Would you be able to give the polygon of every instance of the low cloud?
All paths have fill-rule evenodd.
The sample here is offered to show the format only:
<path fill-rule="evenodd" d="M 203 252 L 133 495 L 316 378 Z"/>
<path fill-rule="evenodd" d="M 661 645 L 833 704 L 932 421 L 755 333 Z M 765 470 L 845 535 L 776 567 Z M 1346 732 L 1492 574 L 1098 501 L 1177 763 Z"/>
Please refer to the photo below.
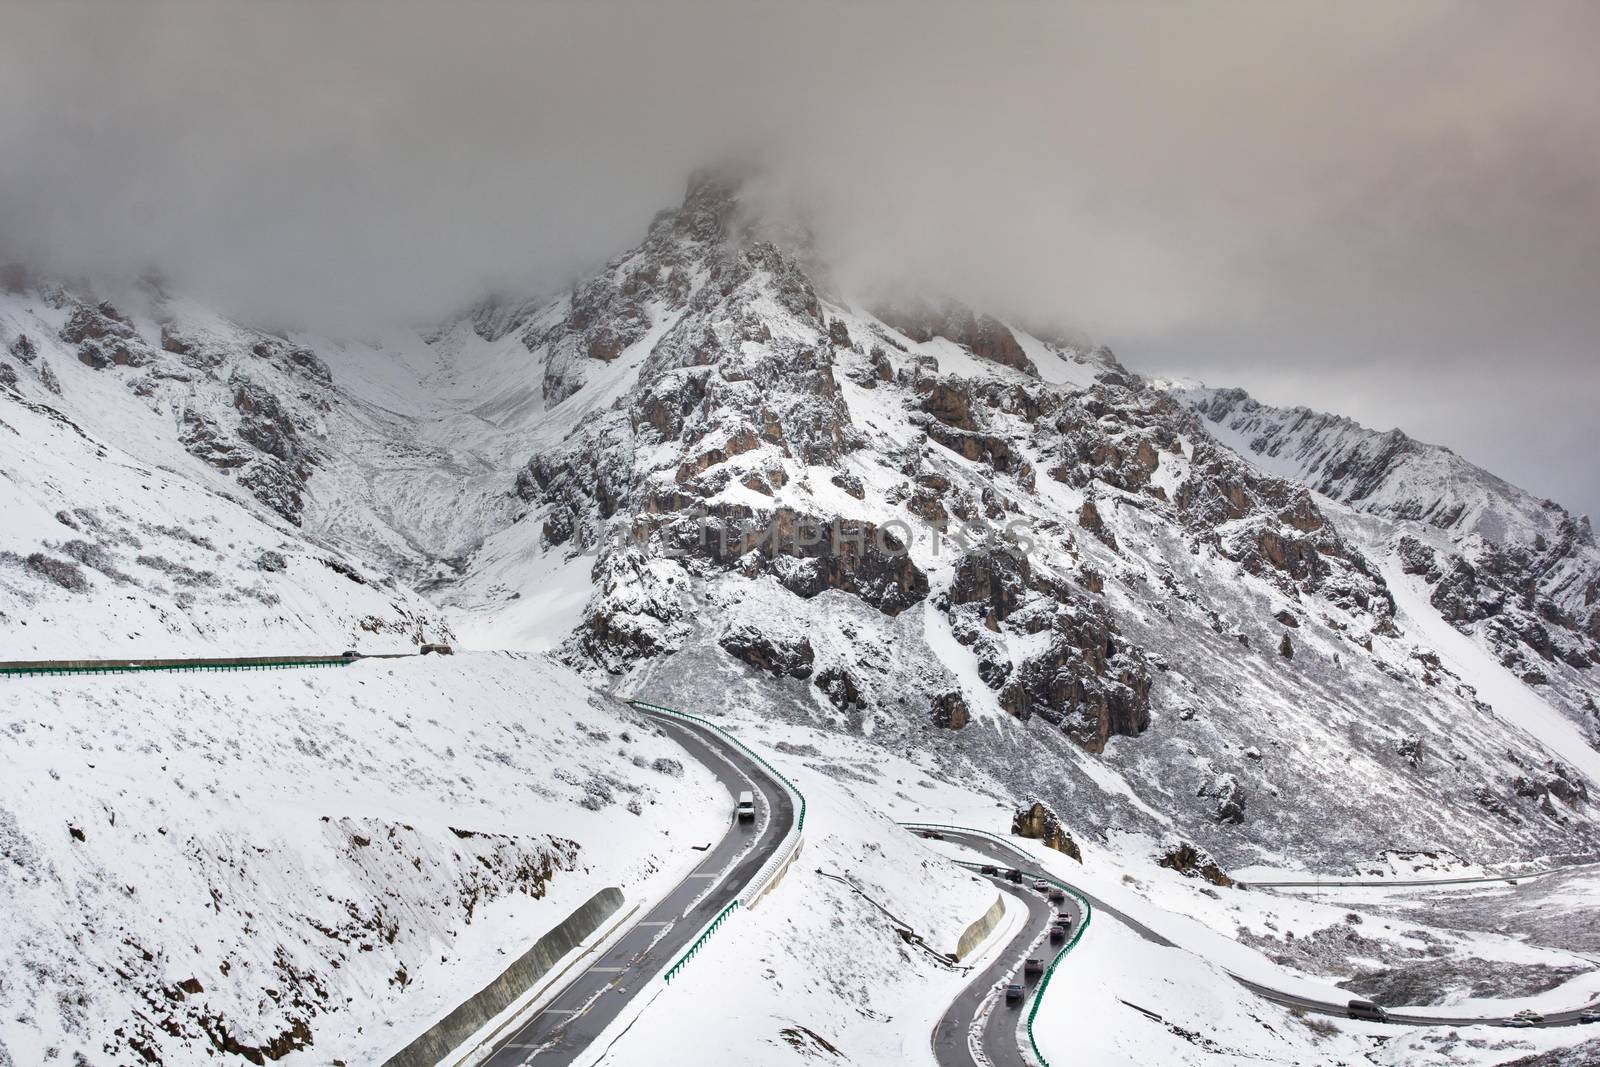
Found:
<path fill-rule="evenodd" d="M 0 256 L 66 272 L 127 271 L 158 263 L 184 287 L 233 310 L 353 330 L 398 317 L 426 321 L 490 291 L 547 292 L 631 242 L 697 165 L 734 153 L 760 152 L 806 205 L 847 280 L 932 286 L 1108 342 L 1136 369 L 1247 385 L 1271 401 L 1311 403 L 1452 445 L 1523 484 L 1583 510 L 1600 511 L 1600 479 L 1585 454 L 1600 394 L 1594 338 L 1600 335 L 1600 77 L 1592 58 L 1600 7 L 1587 3 L 1492 4 L 656 4 L 607 1 L 581 4 L 358 4 L 10 5 L 0 49 Z"/>

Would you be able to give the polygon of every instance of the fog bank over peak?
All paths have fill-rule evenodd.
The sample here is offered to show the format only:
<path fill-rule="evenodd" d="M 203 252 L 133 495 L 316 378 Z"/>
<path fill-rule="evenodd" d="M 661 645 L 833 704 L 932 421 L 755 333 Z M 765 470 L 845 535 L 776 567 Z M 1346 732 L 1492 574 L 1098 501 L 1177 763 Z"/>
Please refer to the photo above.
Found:
<path fill-rule="evenodd" d="M 1441 443 L 1577 510 L 1600 511 L 1600 481 L 1585 457 L 1600 393 L 1600 313 L 1592 294 L 1600 260 L 1600 82 L 1590 53 L 1600 14 L 1592 4 L 978 5 L 922 4 L 605 4 L 8 5 L 0 59 L 0 255 L 44 271 L 133 273 L 158 264 L 179 288 L 233 312 L 339 331 L 442 317 L 492 292 L 552 293 L 637 239 L 657 210 L 677 204 L 693 169 L 730 156 L 760 158 L 765 181 L 796 202 L 846 292 L 891 284 L 957 294 L 972 304 L 1111 344 L 1131 368 L 1246 386 L 1267 401 L 1312 404 Z"/>

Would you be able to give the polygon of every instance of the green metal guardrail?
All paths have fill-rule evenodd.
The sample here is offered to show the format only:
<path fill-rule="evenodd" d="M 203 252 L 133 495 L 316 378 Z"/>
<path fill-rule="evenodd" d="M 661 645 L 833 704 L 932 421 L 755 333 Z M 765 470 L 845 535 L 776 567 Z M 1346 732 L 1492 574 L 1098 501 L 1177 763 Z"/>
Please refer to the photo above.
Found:
<path fill-rule="evenodd" d="M 798 800 L 795 824 L 790 831 L 797 843 L 803 827 L 806 811 L 806 798 L 790 780 L 754 751 L 716 724 L 703 718 L 642 700 L 627 700 L 630 706 L 651 711 L 696 723 L 712 731 L 739 749 L 762 767 L 776 780 L 782 783 Z M 723 923 L 726 918 L 741 902 L 736 897 L 707 927 L 683 955 L 665 972 L 665 980 L 668 984 Z M 751 885 L 758 884 L 766 870 L 765 866 Z M 783 854 L 781 850 L 773 856 L 775 861 Z"/>
<path fill-rule="evenodd" d="M 647 709 L 692 721 L 713 730 L 762 766 L 766 771 L 790 790 L 799 801 L 795 830 L 797 834 L 803 831 L 806 812 L 806 801 L 804 796 L 792 782 L 767 761 L 721 727 L 709 720 L 645 701 L 631 699 L 626 702 L 631 706 Z"/>
<path fill-rule="evenodd" d="M 1092 906 L 1086 897 L 1073 887 L 1045 873 L 1041 873 L 1038 877 L 1074 897 L 1083 908 L 1084 918 L 1073 937 L 1056 955 L 1042 977 L 1027 1019 L 1027 1032 L 1033 1054 L 1043 1067 L 1050 1067 L 1050 1063 L 1039 1048 L 1034 1032 L 1034 1026 L 1044 995 L 1057 968 L 1065 957 L 1076 947 L 1091 923 L 1093 912 Z M 973 828 L 942 824 L 920 823 L 900 823 L 905 827 L 913 829 L 922 828 L 955 831 L 992 840 L 1015 854 L 1033 862 L 1034 858 L 1010 842 L 991 833 Z"/>
<path fill-rule="evenodd" d="M 684 953 L 664 974 L 664 981 L 669 984 L 694 956 L 739 905 L 739 901 L 736 897 L 713 919 Z"/>
<path fill-rule="evenodd" d="M 0 676 L 64 676 L 86 674 L 129 673 L 159 671 L 178 672 L 258 670 L 289 668 L 346 666 L 355 660 L 341 657 L 247 658 L 227 660 L 71 661 L 31 661 L 0 663 Z"/>

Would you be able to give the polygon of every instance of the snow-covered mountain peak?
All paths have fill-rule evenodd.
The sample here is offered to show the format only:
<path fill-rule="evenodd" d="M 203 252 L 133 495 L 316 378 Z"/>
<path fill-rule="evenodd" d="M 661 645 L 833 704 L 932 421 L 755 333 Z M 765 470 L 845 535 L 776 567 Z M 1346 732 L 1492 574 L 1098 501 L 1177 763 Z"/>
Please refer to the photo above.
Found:
<path fill-rule="evenodd" d="M 1185 835 L 1227 860 L 1303 858 L 1386 842 L 1420 848 L 1452 826 L 1489 854 L 1582 850 L 1597 832 L 1575 783 L 1588 773 L 1581 752 L 1551 752 L 1507 718 L 1482 681 L 1421 624 L 1436 619 L 1577 738 L 1590 731 L 1600 637 L 1592 539 L 1584 524 L 1437 449 L 1328 416 L 1268 409 L 1235 392 L 1146 381 L 1106 350 L 1038 333 L 948 295 L 837 292 L 805 228 L 757 174 L 719 170 L 700 175 L 635 245 L 553 299 L 521 295 L 489 301 L 426 334 L 359 344 L 255 331 L 165 292 L 159 311 L 97 303 L 69 288 L 6 297 L 0 324 L 5 422 L 80 427 L 87 457 L 111 440 L 200 493 L 219 529 L 240 509 L 306 554 L 394 577 L 397 631 L 425 629 L 422 589 L 470 643 L 552 649 L 594 679 L 712 708 L 739 701 L 778 716 L 937 753 L 943 761 L 1097 822 Z M 93 605 L 117 585 L 50 586 L 49 559 L 92 568 L 53 526 L 58 493 L 23 472 L 17 480 L 39 516 L 0 575 L 13 604 Z M 308 591 L 282 632 L 363 634 L 347 613 Z M 113 483 L 84 478 L 72 492 L 112 501 Z M 107 566 L 145 582 L 116 554 Z"/>

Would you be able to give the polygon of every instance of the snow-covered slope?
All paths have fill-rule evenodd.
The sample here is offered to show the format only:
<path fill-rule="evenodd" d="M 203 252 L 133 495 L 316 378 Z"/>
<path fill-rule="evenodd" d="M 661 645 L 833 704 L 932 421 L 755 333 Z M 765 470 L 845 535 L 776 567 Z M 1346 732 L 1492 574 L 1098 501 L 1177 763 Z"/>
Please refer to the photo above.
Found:
<path fill-rule="evenodd" d="M 730 817 L 727 796 L 712 776 L 642 719 L 540 657 L 464 655 L 296 671 L 6 680 L 0 691 L 0 891 L 1 1063 L 205 1063 L 264 1055 L 286 1064 L 379 1063 L 493 977 L 599 887 L 617 885 L 631 904 L 678 881 L 701 855 L 688 846 L 719 836 Z"/>
<path fill-rule="evenodd" d="M 1209 430 L 1262 470 L 1303 482 L 1324 498 L 1384 521 L 1359 524 L 1374 555 L 1395 555 L 1404 571 L 1425 581 L 1431 606 L 1446 621 L 1472 637 L 1552 705 L 1568 716 L 1593 745 L 1600 736 L 1600 714 L 1596 707 L 1596 668 L 1600 663 L 1600 555 L 1588 517 L 1575 517 L 1551 500 L 1540 499 L 1471 464 L 1447 448 L 1421 443 L 1396 430 L 1379 434 L 1344 418 L 1299 408 L 1281 409 L 1258 403 L 1241 390 L 1186 387 L 1174 391 L 1206 419 Z"/>

